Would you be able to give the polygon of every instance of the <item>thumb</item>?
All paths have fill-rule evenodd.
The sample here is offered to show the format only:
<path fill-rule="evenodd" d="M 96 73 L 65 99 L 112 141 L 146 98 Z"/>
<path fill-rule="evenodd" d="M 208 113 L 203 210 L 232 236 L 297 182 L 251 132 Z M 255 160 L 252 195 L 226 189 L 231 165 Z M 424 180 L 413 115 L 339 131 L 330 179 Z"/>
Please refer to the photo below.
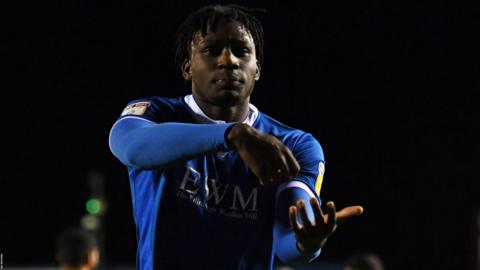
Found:
<path fill-rule="evenodd" d="M 354 206 L 351 206 L 343 208 L 342 210 L 337 212 L 336 216 L 338 221 L 344 221 L 347 219 L 352 218 L 352 217 L 361 215 L 364 211 L 363 207 L 358 205 Z"/>

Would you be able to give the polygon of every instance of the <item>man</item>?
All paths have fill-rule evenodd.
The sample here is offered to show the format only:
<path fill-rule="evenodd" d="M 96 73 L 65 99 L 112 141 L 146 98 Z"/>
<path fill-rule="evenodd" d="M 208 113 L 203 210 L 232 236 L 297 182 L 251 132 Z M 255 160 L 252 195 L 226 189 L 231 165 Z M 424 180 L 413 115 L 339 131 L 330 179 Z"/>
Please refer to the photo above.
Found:
<path fill-rule="evenodd" d="M 324 159 L 321 147 L 311 134 L 286 126 L 262 113 L 249 102 L 255 83 L 260 77 L 263 52 L 263 34 L 261 24 L 252 14 L 253 10 L 235 5 L 203 7 L 189 16 L 178 31 L 176 59 L 185 80 L 191 82 L 192 94 L 185 97 L 171 99 L 155 97 L 130 102 L 110 131 L 110 148 L 114 155 L 128 167 L 138 242 L 137 265 L 138 269 L 272 269 L 274 254 L 286 263 L 295 264 L 311 261 L 318 256 L 329 235 L 335 230 L 338 221 L 361 214 L 362 208 L 354 205 L 336 213 L 333 202 L 327 203 L 327 215 L 321 213 L 319 197 L 324 168 Z"/>
<path fill-rule="evenodd" d="M 61 233 L 58 239 L 56 258 L 57 261 L 61 270 L 91 270 L 96 268 L 99 262 L 99 251 L 97 242 L 93 235 L 80 228 L 71 228 Z"/>

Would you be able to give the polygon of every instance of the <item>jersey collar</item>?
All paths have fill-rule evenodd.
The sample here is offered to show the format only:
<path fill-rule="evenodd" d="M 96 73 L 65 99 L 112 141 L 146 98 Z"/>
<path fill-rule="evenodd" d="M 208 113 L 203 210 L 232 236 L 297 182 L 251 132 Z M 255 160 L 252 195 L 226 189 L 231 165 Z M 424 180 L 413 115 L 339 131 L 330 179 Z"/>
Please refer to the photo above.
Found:
<path fill-rule="evenodd" d="M 220 120 L 216 120 L 212 119 L 205 114 L 200 108 L 196 102 L 193 97 L 193 95 L 188 95 L 184 97 L 185 104 L 186 103 L 187 104 L 189 108 L 191 113 L 197 122 L 205 124 L 222 124 L 226 123 L 226 121 Z M 249 111 L 247 116 L 243 123 L 252 126 L 258 116 L 258 110 L 253 104 L 249 103 Z"/>

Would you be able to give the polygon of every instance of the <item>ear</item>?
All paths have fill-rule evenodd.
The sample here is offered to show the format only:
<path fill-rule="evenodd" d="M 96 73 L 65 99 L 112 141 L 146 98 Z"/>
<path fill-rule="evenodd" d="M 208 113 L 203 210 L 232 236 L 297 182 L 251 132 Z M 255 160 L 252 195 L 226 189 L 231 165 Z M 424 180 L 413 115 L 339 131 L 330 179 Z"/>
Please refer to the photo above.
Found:
<path fill-rule="evenodd" d="M 257 65 L 256 70 L 255 79 L 257 82 L 260 78 L 261 68 L 257 60 L 256 67 Z"/>
<path fill-rule="evenodd" d="M 187 81 L 191 80 L 191 64 L 190 60 L 185 60 L 183 64 L 182 65 L 182 74 L 183 78 Z"/>

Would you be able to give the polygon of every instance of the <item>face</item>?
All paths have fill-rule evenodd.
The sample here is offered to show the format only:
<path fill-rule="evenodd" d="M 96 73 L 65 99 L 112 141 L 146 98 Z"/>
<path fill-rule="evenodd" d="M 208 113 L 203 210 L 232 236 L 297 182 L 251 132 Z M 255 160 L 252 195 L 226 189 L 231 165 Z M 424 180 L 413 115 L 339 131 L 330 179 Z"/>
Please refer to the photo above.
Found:
<path fill-rule="evenodd" d="M 186 80 L 190 79 L 192 83 L 192 90 L 197 99 L 207 104 L 224 107 L 229 106 L 234 106 L 248 101 L 254 87 L 255 81 L 259 79 L 260 71 L 257 62 L 254 42 L 252 37 L 243 25 L 236 21 L 224 20 L 219 23 L 215 32 L 209 30 L 207 35 L 203 37 L 200 33 L 196 34 L 192 43 L 190 59 L 186 61 L 183 67 L 183 75 Z"/>

